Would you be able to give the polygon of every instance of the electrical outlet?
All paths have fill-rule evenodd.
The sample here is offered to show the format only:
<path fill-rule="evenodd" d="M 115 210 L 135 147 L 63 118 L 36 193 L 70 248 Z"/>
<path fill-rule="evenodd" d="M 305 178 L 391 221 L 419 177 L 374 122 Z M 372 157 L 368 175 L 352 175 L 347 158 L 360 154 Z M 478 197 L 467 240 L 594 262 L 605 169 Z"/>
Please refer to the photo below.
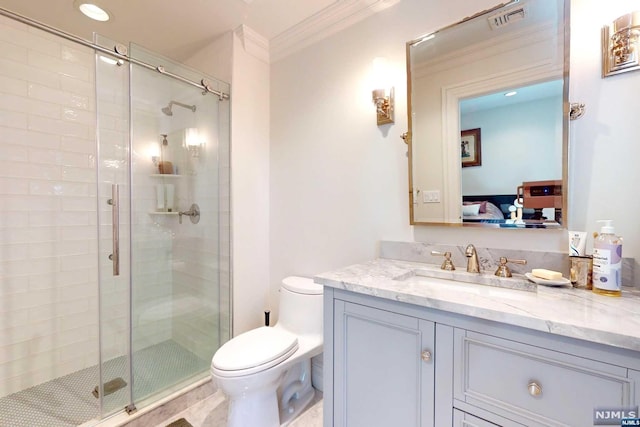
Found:
<path fill-rule="evenodd" d="M 423 191 L 423 203 L 439 203 L 440 201 L 440 191 L 438 190 L 431 190 L 427 191 Z"/>

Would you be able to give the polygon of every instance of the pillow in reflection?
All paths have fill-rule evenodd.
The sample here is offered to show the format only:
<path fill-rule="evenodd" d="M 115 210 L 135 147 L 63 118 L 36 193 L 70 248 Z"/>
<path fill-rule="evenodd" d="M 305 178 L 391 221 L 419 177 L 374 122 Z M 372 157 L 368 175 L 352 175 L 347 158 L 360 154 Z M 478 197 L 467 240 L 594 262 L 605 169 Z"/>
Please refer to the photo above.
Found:
<path fill-rule="evenodd" d="M 477 216 L 480 212 L 480 204 L 471 204 L 469 205 L 463 205 L 462 208 L 463 216 Z"/>
<path fill-rule="evenodd" d="M 465 201 L 464 203 L 463 201 L 463 206 L 472 205 L 478 204 L 480 206 L 479 209 L 479 213 L 486 213 L 487 209 L 487 201 L 479 201 L 481 202 L 475 201 Z"/>

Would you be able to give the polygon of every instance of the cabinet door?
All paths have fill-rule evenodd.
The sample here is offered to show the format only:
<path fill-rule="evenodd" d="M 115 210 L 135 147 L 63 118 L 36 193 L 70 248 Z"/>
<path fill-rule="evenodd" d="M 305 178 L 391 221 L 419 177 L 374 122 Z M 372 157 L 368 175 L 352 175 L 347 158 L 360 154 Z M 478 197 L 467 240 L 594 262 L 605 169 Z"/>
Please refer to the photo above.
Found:
<path fill-rule="evenodd" d="M 640 406 L 640 371 L 631 369 L 628 369 L 628 378 L 632 381 L 634 390 L 633 397 L 632 401 L 630 406 Z"/>
<path fill-rule="evenodd" d="M 366 427 L 411 426 L 433 426 L 434 421 L 434 323 L 412 317 L 347 302 L 335 300 L 334 343 L 334 426 Z"/>

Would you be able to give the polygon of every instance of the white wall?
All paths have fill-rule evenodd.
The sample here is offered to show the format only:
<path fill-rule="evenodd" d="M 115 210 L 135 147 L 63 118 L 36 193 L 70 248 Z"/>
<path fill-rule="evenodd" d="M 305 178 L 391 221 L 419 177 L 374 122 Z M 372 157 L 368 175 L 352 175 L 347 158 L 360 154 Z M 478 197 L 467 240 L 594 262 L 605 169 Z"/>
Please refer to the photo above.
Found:
<path fill-rule="evenodd" d="M 570 182 L 574 190 L 570 192 L 570 225 L 573 230 L 599 231 L 598 219 L 613 219 L 616 232 L 624 238 L 623 255 L 640 260 L 640 228 L 637 215 L 640 210 L 640 200 L 636 186 L 640 179 L 640 171 L 637 160 L 640 155 L 638 112 L 640 108 L 640 72 L 636 71 L 601 79 L 600 28 L 606 23 L 624 14 L 638 9 L 638 2 L 634 0 L 613 0 L 606 2 L 594 0 L 573 0 L 572 20 L 571 67 L 570 101 L 586 103 L 587 115 L 573 123 L 571 137 Z"/>
<path fill-rule="evenodd" d="M 417 36 L 424 27 L 403 23 L 406 17 L 420 9 L 420 1 L 405 1 L 329 38 L 272 65 L 271 98 L 270 205 L 272 306 L 276 305 L 277 287 L 281 279 L 292 274 L 310 276 L 331 269 L 374 258 L 377 253 L 377 242 L 383 239 L 412 240 L 408 211 L 407 148 L 400 136 L 406 129 L 406 80 L 404 68 L 404 42 Z M 389 62 L 396 93 L 396 124 L 378 127 L 371 97 L 371 82 L 372 62 L 375 57 L 386 57 Z M 427 7 L 422 7 L 421 15 L 427 16 Z M 453 19 L 444 17 L 441 26 Z"/>
<path fill-rule="evenodd" d="M 406 112 L 405 42 L 425 33 L 449 24 L 495 3 L 489 0 L 476 2 L 423 0 L 405 0 L 357 25 L 271 65 L 270 232 L 270 261 L 273 304 L 279 279 L 290 274 L 309 275 L 376 257 L 376 243 L 381 239 L 411 240 L 457 244 L 472 242 L 478 246 L 564 252 L 566 248 L 566 232 L 530 230 L 505 231 L 446 227 L 414 227 L 409 227 L 406 148 L 398 136 L 407 129 Z M 588 115 L 571 124 L 570 195 L 569 225 L 573 229 L 596 230 L 595 218 L 614 218 L 618 232 L 627 237 L 624 256 L 640 256 L 638 225 L 632 218 L 639 210 L 639 199 L 633 195 L 632 183 L 638 182 L 639 172 L 635 165 L 640 144 L 636 144 L 637 125 L 633 125 L 633 112 L 638 110 L 639 98 L 631 99 L 640 85 L 640 72 L 601 80 L 599 30 L 608 16 L 612 18 L 633 9 L 630 5 L 624 10 L 608 11 L 623 1 L 573 0 L 571 58 L 571 101 L 587 102 Z M 382 55 L 391 62 L 396 93 L 396 124 L 377 128 L 367 79 L 372 60 Z M 634 106 L 628 109 L 620 107 L 620 99 Z M 623 177 L 618 171 L 628 171 Z"/>
<path fill-rule="evenodd" d="M 269 132 L 269 64 L 262 59 L 247 51 L 248 43 L 238 33 L 234 33 L 233 46 L 232 105 L 232 179 L 233 281 L 233 291 L 234 335 L 262 325 L 268 287 L 269 269 Z"/>

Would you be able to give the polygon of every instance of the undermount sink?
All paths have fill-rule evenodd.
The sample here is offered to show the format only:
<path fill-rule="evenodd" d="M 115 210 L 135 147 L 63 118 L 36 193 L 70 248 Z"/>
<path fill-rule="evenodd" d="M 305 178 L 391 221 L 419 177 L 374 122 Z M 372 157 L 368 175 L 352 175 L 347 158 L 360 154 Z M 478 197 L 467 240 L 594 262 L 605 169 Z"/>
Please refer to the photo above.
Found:
<path fill-rule="evenodd" d="M 452 270 L 454 271 L 443 270 L 437 266 L 425 265 L 426 266 L 416 268 L 412 270 L 413 275 L 437 279 L 442 279 L 450 281 L 481 285 L 491 286 L 501 288 L 527 291 L 532 292 L 537 292 L 537 285 L 527 279 L 524 275 L 516 274 L 509 278 L 495 276 L 494 274 L 485 272 L 479 273 L 469 273 L 465 271 Z M 400 279 L 402 280 L 409 278 L 405 277 Z"/>

